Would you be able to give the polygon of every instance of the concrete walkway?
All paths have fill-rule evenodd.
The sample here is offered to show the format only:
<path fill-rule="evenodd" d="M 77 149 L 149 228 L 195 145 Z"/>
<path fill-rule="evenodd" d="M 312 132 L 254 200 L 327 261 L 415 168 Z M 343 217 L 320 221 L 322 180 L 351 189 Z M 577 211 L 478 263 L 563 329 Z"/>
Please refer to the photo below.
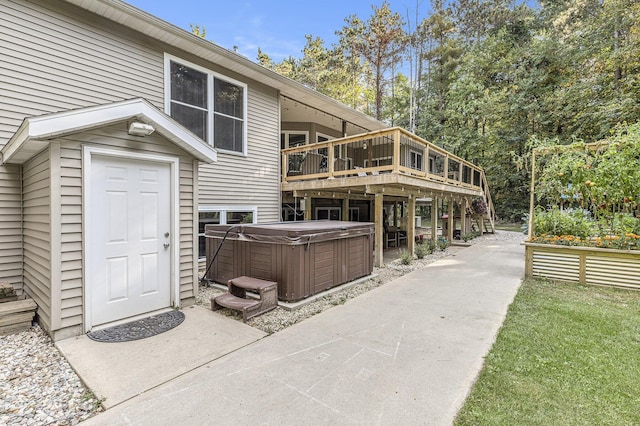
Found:
<path fill-rule="evenodd" d="M 162 425 L 189 424 L 265 424 L 278 425 L 321 424 L 410 424 L 449 425 L 455 417 L 480 369 L 519 285 L 524 270 L 523 250 L 519 243 L 487 240 L 407 275 L 271 336 L 265 337 L 113 407 L 89 420 L 85 424 L 115 425 L 119 424 Z"/>

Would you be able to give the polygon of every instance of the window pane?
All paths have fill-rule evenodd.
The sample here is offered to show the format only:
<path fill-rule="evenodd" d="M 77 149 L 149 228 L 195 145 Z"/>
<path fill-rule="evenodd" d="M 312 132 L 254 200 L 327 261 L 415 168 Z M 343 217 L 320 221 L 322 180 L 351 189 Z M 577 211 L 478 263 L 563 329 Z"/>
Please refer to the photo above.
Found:
<path fill-rule="evenodd" d="M 213 212 L 199 212 L 199 233 L 205 233 L 205 225 L 210 224 L 220 224 L 220 212 L 215 211 Z"/>
<path fill-rule="evenodd" d="M 199 212 L 199 257 L 202 258 L 206 256 L 206 240 L 204 235 L 205 231 L 205 224 L 220 224 L 220 212 Z"/>
<path fill-rule="evenodd" d="M 203 108 L 207 108 L 207 75 L 203 73 L 177 63 L 171 61 L 171 100 L 177 101 L 191 105 L 197 106 Z"/>
<path fill-rule="evenodd" d="M 253 223 L 253 212 L 244 212 L 238 211 L 240 212 L 227 212 L 227 224 Z"/>
<path fill-rule="evenodd" d="M 170 113 L 171 117 L 191 131 L 203 140 L 206 140 L 207 126 L 207 111 L 205 111 L 174 103 L 172 103 Z"/>
<path fill-rule="evenodd" d="M 306 144 L 306 134 L 289 134 L 289 147 L 292 147 Z"/>
<path fill-rule="evenodd" d="M 215 147 L 220 149 L 239 152 L 243 152 L 243 122 L 232 118 L 221 116 L 216 114 L 214 118 L 214 135 Z"/>
<path fill-rule="evenodd" d="M 214 111 L 220 113 L 242 119 L 244 111 L 243 104 L 243 88 L 240 87 L 220 79 L 215 79 L 214 84 Z"/>

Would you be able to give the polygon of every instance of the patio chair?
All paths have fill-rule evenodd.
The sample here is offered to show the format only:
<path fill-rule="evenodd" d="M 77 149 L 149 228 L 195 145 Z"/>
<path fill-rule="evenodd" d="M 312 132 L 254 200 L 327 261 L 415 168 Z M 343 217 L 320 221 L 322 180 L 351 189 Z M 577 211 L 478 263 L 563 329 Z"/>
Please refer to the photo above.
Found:
<path fill-rule="evenodd" d="M 320 173 L 320 169 L 324 156 L 318 153 L 308 152 L 302 162 L 301 169 L 303 175 L 314 174 Z"/>
<path fill-rule="evenodd" d="M 334 171 L 339 171 L 346 170 L 347 168 L 347 160 L 342 158 L 336 158 L 334 161 Z"/>
<path fill-rule="evenodd" d="M 398 246 L 403 243 L 406 244 L 407 242 L 407 235 L 406 231 L 397 231 L 396 234 L 396 245 Z"/>

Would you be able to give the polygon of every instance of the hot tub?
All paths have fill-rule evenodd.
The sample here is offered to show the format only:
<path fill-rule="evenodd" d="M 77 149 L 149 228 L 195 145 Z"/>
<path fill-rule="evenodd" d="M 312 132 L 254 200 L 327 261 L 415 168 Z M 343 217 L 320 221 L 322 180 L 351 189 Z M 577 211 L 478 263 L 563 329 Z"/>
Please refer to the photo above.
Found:
<path fill-rule="evenodd" d="M 241 276 L 246 276 L 278 282 L 278 300 L 290 302 L 305 298 L 330 288 L 372 274 L 373 263 L 374 223 L 327 221 L 300 221 L 263 224 L 233 225 L 205 225 L 207 267 L 213 262 L 206 276 L 207 279 L 224 284 L 230 279 Z M 212 259 L 221 244 L 222 245 L 216 258 Z"/>

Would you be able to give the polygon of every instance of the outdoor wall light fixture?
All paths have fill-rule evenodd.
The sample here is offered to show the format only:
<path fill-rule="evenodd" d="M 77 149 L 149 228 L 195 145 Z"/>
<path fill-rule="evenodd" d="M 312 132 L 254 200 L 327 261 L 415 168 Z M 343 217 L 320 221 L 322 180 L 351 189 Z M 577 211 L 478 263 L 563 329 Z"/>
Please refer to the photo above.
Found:
<path fill-rule="evenodd" d="M 154 127 L 148 124 L 140 122 L 131 122 L 129 126 L 128 133 L 129 135 L 138 136 L 147 136 L 151 134 L 155 131 Z"/>

